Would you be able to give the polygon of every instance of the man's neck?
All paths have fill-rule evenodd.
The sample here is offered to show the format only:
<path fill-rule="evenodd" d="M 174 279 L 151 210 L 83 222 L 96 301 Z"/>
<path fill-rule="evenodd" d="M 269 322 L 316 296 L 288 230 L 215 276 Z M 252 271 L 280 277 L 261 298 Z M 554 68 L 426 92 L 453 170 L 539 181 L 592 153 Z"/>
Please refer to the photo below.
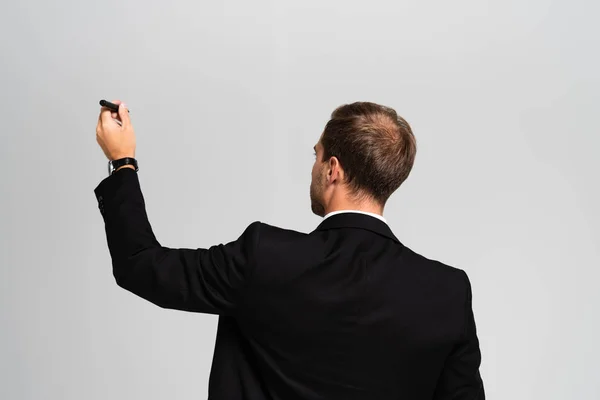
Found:
<path fill-rule="evenodd" d="M 325 215 L 338 211 L 360 211 L 379 215 L 383 217 L 383 208 L 377 205 L 369 203 L 363 204 L 354 204 L 346 202 L 342 202 L 330 206 L 325 209 Z"/>
<path fill-rule="evenodd" d="M 327 215 L 335 212 L 348 211 L 358 211 L 362 212 L 375 214 L 383 216 L 383 212 L 379 209 L 374 209 L 355 207 L 348 206 L 348 207 L 337 208 L 335 209 L 330 209 L 326 210 L 325 215 Z"/>

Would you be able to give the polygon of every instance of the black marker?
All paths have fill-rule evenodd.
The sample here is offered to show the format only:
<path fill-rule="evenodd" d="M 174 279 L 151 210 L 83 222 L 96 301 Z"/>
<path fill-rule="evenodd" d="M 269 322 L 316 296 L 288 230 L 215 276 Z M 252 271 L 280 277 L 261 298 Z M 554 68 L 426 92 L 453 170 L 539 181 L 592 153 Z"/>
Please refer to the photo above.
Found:
<path fill-rule="evenodd" d="M 118 112 L 118 105 L 115 104 L 105 100 L 100 100 L 99 104 L 104 107 L 108 108 L 112 111 L 114 112 Z M 129 108 L 127 111 L 129 112 Z"/>

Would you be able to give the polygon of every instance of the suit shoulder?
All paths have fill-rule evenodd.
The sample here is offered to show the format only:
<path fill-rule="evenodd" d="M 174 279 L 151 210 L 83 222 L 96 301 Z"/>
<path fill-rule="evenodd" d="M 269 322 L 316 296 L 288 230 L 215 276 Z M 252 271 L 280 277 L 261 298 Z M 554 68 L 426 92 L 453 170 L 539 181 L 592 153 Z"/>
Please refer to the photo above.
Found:
<path fill-rule="evenodd" d="M 405 246 L 405 250 L 406 252 L 405 257 L 421 271 L 426 272 L 429 274 L 434 274 L 449 280 L 453 283 L 460 284 L 464 284 L 467 277 L 466 273 L 463 269 L 450 265 L 439 260 L 427 257 Z"/>
<path fill-rule="evenodd" d="M 306 249 L 317 250 L 313 243 L 309 243 L 312 239 L 308 234 L 301 232 L 272 225 L 261 221 L 260 226 L 260 232 L 258 246 L 260 256 L 263 263 L 273 265 L 279 263 L 283 263 L 290 268 L 290 264 L 294 262 L 294 258 L 290 255 L 299 253 L 306 254 Z"/>
<path fill-rule="evenodd" d="M 468 277 L 464 270 L 435 259 L 429 258 L 410 249 L 405 248 L 405 261 L 411 265 L 412 276 L 421 286 L 429 289 L 432 293 L 436 293 L 436 298 L 444 301 L 447 306 L 452 305 L 458 307 L 463 307 L 468 298 L 471 289 Z"/>
<path fill-rule="evenodd" d="M 251 237 L 255 240 L 258 240 L 259 236 L 261 233 L 261 228 L 262 222 L 261 222 L 257 220 L 252 222 L 248 225 L 246 227 L 238 239 L 238 240 L 244 238 Z"/>

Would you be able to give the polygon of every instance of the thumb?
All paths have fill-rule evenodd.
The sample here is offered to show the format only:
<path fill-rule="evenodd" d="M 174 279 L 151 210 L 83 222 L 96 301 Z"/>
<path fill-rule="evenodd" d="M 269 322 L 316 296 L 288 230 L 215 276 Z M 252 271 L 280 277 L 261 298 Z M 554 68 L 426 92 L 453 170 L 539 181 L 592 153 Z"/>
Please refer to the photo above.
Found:
<path fill-rule="evenodd" d="M 119 106 L 118 113 L 124 127 L 128 127 L 130 124 L 130 120 L 129 113 L 125 104 L 123 103 L 122 102 Z"/>

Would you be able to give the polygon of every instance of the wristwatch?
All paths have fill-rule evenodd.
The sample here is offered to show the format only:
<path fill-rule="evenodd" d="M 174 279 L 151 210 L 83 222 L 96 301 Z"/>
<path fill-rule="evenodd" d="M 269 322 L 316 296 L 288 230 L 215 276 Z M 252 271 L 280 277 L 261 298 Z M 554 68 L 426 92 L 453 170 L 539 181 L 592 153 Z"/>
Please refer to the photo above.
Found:
<path fill-rule="evenodd" d="M 108 165 L 108 174 L 109 176 L 113 174 L 119 167 L 126 165 L 133 165 L 135 168 L 136 173 L 139 170 L 138 165 L 138 163 L 136 159 L 131 157 L 126 157 L 121 159 L 113 160 L 109 160 Z"/>

